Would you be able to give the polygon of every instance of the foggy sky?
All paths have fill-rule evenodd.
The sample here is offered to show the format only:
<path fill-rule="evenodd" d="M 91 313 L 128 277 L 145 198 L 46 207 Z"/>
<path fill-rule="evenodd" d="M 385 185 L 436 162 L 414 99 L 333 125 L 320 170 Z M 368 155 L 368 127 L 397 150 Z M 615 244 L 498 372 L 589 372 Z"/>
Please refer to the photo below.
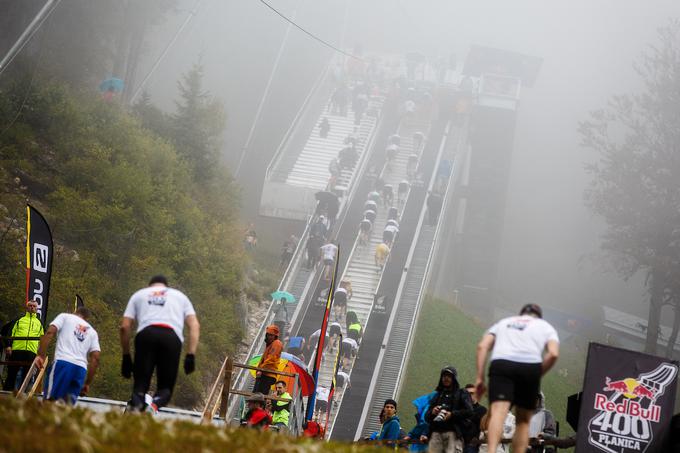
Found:
<path fill-rule="evenodd" d="M 680 14 L 680 2 L 673 0 L 636 1 L 630 0 L 585 0 L 559 1 L 525 0 L 465 1 L 439 0 L 271 0 L 272 4 L 288 15 L 299 4 L 297 23 L 323 38 L 340 46 L 345 8 L 349 11 L 345 45 L 351 47 L 359 42 L 366 50 L 400 53 L 416 50 L 430 56 L 456 54 L 462 61 L 470 44 L 486 45 L 542 57 L 544 61 L 534 88 L 522 90 L 508 199 L 500 278 L 502 292 L 513 300 L 529 300 L 555 306 L 608 304 L 645 315 L 647 307 L 640 280 L 625 284 L 616 275 L 604 272 L 602 263 L 587 257 L 597 253 L 602 223 L 583 207 L 583 193 L 588 181 L 583 164 L 595 158 L 591 151 L 580 149 L 576 123 L 587 118 L 587 111 L 604 106 L 608 96 L 640 89 L 640 82 L 631 65 L 646 45 L 656 42 L 656 29 Z M 171 110 L 177 77 L 200 58 L 205 66 L 207 89 L 225 101 L 228 115 L 225 156 L 233 164 L 243 143 L 287 24 L 255 0 L 208 0 L 152 80 L 149 89 L 158 103 Z M 330 51 L 296 30 L 292 30 L 271 97 L 244 168 L 243 184 L 246 216 L 255 213 L 263 170 L 311 83 L 330 56 Z M 158 48 L 163 47 L 184 16 L 181 11 L 157 32 Z M 149 49 L 149 55 L 157 54 L 159 49 Z"/>

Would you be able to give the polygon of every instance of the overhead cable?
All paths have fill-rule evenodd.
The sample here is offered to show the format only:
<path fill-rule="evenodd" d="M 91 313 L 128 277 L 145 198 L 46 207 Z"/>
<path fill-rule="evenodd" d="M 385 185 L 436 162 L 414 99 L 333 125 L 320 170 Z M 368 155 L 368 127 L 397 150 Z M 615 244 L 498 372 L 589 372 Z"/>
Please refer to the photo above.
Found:
<path fill-rule="evenodd" d="M 361 61 L 365 61 L 362 58 L 355 55 L 342 50 L 337 47 L 318 37 L 305 29 L 286 16 L 280 12 L 266 1 L 264 0 L 258 0 L 263 4 L 272 11 L 286 21 L 310 37 L 326 46 L 335 51 L 348 57 L 356 59 Z"/>

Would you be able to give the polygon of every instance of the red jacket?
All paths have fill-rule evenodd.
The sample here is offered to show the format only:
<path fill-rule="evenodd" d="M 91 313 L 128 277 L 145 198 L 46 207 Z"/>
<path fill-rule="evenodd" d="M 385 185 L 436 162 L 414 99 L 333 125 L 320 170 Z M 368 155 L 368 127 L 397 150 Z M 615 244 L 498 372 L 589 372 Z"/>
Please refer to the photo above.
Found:
<path fill-rule="evenodd" d="M 250 411 L 246 414 L 247 427 L 266 429 L 271 423 L 271 415 L 267 411 L 263 409 L 258 407 Z"/>

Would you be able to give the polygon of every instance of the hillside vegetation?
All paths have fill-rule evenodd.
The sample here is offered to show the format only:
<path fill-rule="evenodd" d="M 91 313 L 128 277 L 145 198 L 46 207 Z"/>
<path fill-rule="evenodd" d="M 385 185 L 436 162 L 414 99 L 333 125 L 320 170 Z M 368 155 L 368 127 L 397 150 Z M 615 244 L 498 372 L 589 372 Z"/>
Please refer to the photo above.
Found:
<path fill-rule="evenodd" d="M 264 451 L 273 453 L 282 452 L 315 452 L 326 451 L 344 453 L 356 452 L 381 451 L 375 447 L 363 447 L 356 445 L 298 439 L 270 432 L 262 432 L 248 429 L 202 426 L 186 421 L 157 421 L 147 414 L 135 415 L 126 415 L 118 413 L 96 413 L 81 409 L 73 409 L 48 403 L 44 404 L 34 400 L 23 403 L 11 398 L 0 398 L 0 422 L 4 428 L 0 432 L 0 443 L 2 451 L 21 452 L 147 452 L 151 451 L 176 452 L 245 452 Z"/>
<path fill-rule="evenodd" d="M 76 292 L 94 312 L 94 327 L 99 331 L 102 347 L 101 366 L 90 395 L 127 400 L 131 384 L 120 377 L 120 351 L 117 326 L 131 293 L 147 284 L 150 275 L 163 273 L 194 302 L 203 330 L 197 358 L 197 372 L 189 377 L 180 376 L 173 403 L 185 407 L 194 407 L 226 353 L 233 352 L 241 334 L 235 308 L 241 286 L 244 262 L 238 220 L 238 193 L 227 170 L 220 163 L 218 152 L 225 119 L 221 104 L 201 89 L 202 68 L 196 67 L 183 77 L 175 114 L 164 114 L 144 98 L 130 113 L 116 102 L 105 102 L 98 93 L 77 90 L 71 85 L 34 74 L 20 74 L 10 79 L 4 78 L 0 91 L 0 284 L 0 321 L 5 322 L 21 314 L 25 292 L 25 202 L 30 202 L 42 212 L 52 228 L 56 249 L 49 303 L 48 321 L 72 306 Z"/>

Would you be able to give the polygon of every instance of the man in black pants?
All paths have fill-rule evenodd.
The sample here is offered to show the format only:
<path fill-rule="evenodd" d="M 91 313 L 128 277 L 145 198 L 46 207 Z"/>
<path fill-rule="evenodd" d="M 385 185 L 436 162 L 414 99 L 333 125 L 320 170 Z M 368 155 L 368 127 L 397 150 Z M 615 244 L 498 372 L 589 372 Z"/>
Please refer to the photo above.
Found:
<path fill-rule="evenodd" d="M 167 404 L 171 398 L 177 375 L 183 340 L 183 327 L 186 322 L 189 332 L 184 367 L 185 374 L 189 374 L 195 370 L 195 354 L 199 338 L 200 326 L 191 302 L 182 292 L 168 287 L 166 277 L 159 275 L 151 278 L 149 286 L 134 293 L 129 301 L 121 322 L 120 335 L 123 357 L 121 371 L 123 377 L 129 378 L 134 374 L 133 392 L 130 405 L 132 410 L 141 411 L 147 409 L 145 398 L 155 368 L 157 376 L 157 389 L 149 408 L 152 412 Z M 135 339 L 135 358 L 134 365 L 130 353 L 130 341 L 133 322 L 138 323 Z"/>

